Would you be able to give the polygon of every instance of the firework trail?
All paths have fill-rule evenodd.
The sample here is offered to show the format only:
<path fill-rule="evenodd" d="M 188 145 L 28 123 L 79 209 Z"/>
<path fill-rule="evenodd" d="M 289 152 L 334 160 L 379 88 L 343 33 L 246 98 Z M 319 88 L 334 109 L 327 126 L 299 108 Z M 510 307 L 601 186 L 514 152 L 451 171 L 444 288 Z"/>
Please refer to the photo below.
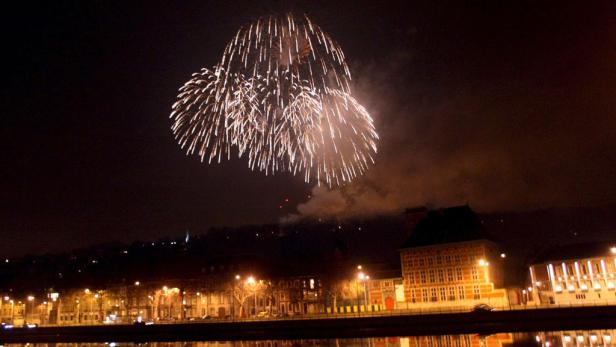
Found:
<path fill-rule="evenodd" d="M 324 182 L 330 186 L 343 184 L 364 173 L 372 163 L 377 150 L 378 135 L 368 112 L 352 97 L 350 87 L 351 76 L 341 48 L 329 36 L 305 16 L 295 19 L 291 14 L 283 17 L 266 17 L 240 29 L 226 47 L 219 63 L 211 69 L 204 68 L 181 87 L 177 102 L 172 107 L 172 130 L 181 147 L 189 154 L 195 154 L 208 163 L 229 159 L 234 152 L 240 157 L 246 155 L 249 167 L 266 173 L 287 172 L 303 175 L 306 182 Z"/>

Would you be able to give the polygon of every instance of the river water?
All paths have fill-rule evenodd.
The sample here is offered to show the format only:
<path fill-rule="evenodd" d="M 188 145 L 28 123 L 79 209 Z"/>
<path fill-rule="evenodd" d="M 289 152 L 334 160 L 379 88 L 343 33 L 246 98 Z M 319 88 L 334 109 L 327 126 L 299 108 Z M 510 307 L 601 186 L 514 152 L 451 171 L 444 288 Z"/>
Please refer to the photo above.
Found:
<path fill-rule="evenodd" d="M 172 342 L 122 343 L 114 342 L 111 337 L 109 342 L 101 343 L 55 343 L 5 344 L 4 347 L 130 347 L 270 347 L 298 347 L 302 346 L 327 347 L 413 347 L 417 346 L 436 347 L 446 346 L 459 347 L 472 347 L 527 346 L 543 346 L 547 347 L 560 346 L 616 346 L 616 329 L 611 330 L 573 331 L 561 331 L 526 333 L 502 333 L 490 335 L 469 334 L 457 335 L 425 336 L 395 337 L 336 339 L 277 340 L 241 341 L 210 341 Z"/>

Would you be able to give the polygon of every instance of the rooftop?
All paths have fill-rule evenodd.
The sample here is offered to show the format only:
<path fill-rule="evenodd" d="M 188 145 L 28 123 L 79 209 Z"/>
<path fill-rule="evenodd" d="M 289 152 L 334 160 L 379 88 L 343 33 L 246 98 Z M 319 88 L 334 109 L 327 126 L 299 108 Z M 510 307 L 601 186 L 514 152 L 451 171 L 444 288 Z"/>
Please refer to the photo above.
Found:
<path fill-rule="evenodd" d="M 538 255 L 533 263 L 538 264 L 553 261 L 572 259 L 582 259 L 606 256 L 612 256 L 616 255 L 611 252 L 611 247 L 615 247 L 616 243 L 612 244 L 607 244 L 604 242 L 594 242 L 590 243 L 583 243 L 571 244 L 563 246 L 558 246 L 549 248 Z"/>
<path fill-rule="evenodd" d="M 491 239 L 487 234 L 477 215 L 468 205 L 465 205 L 428 211 L 426 216 L 417 223 L 413 228 L 409 237 L 401 248 L 411 248 L 450 243 L 470 241 L 484 239 Z"/>

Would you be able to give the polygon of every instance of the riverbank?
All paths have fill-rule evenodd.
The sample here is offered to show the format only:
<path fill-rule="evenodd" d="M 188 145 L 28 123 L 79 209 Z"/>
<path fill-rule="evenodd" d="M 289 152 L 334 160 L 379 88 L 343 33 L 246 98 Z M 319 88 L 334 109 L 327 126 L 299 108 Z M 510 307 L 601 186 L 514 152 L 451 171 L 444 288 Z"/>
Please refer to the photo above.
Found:
<path fill-rule="evenodd" d="M 316 319 L 258 321 L 242 322 L 222 322 L 166 324 L 157 324 L 145 326 L 133 325 L 77 326 L 63 327 L 14 328 L 0 332 L 0 342 L 94 342 L 147 341 L 218 340 L 298 339 L 393 336 L 460 334 L 474 333 L 487 334 L 502 332 L 517 332 L 530 331 L 603 329 L 616 328 L 616 306 L 596 306 L 512 311 L 479 312 L 467 313 L 447 313 L 416 315 L 399 315 L 372 317 L 359 317 Z"/>

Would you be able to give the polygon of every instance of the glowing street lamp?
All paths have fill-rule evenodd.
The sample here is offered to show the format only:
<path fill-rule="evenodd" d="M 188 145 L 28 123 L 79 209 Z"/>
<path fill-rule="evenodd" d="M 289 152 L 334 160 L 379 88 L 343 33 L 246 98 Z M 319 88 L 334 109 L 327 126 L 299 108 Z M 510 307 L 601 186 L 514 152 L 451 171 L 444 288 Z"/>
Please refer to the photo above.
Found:
<path fill-rule="evenodd" d="M 360 271 L 357 275 L 357 277 L 358 281 L 363 283 L 364 291 L 364 307 L 367 307 L 367 287 L 366 283 L 370 278 L 370 276 L 369 276 L 362 271 Z M 361 268 L 361 264 L 358 268 L 359 269 Z"/>
<path fill-rule="evenodd" d="M 614 246 L 610 248 L 610 251 L 612 254 L 616 254 L 616 246 Z"/>

